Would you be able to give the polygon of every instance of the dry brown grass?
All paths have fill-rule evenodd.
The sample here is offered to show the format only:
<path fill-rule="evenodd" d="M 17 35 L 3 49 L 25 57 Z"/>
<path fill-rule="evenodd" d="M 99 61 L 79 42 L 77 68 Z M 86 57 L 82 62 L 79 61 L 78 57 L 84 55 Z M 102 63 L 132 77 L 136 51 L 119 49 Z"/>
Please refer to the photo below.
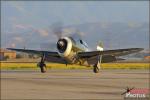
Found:
<path fill-rule="evenodd" d="M 150 64 L 148 63 L 104 63 L 102 64 L 101 65 L 102 69 L 148 69 L 150 66 Z M 6 63 L 2 62 L 0 63 L 1 65 L 1 69 L 36 69 L 37 67 L 37 63 Z M 88 67 L 77 65 L 67 65 L 67 66 L 64 64 L 48 63 L 47 64 L 47 68 L 52 69 L 90 69 L 93 67 Z"/>

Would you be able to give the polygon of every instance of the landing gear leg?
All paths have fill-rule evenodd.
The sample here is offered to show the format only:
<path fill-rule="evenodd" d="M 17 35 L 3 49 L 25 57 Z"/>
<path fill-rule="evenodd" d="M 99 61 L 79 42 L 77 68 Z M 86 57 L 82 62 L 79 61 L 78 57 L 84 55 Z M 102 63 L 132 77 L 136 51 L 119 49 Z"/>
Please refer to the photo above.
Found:
<path fill-rule="evenodd" d="M 99 57 L 98 55 L 97 62 L 93 67 L 93 72 L 95 73 L 99 73 L 100 69 L 101 60 L 102 56 L 100 55 Z"/>
<path fill-rule="evenodd" d="M 36 65 L 40 67 L 41 73 L 45 73 L 46 71 L 45 56 L 43 53 L 41 60 L 41 61 Z"/>

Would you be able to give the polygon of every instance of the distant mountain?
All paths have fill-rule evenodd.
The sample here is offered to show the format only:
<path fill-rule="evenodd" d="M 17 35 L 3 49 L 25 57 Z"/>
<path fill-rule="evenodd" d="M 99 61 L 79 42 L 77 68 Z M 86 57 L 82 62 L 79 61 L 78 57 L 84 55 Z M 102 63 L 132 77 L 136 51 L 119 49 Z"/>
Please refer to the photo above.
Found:
<path fill-rule="evenodd" d="M 96 44 L 100 41 L 102 41 L 104 45 L 105 49 L 109 49 L 126 48 L 134 47 L 145 48 L 149 48 L 149 23 L 104 23 L 101 22 L 97 23 L 87 23 L 78 25 L 66 26 L 65 29 L 72 29 L 70 28 L 78 30 L 83 33 L 81 34 L 83 35 L 82 38 L 88 43 L 91 48 L 92 49 L 96 49 Z M 49 46 L 44 46 L 47 47 L 45 48 L 50 47 L 50 49 L 54 50 L 53 48 L 57 49 L 56 48 L 56 46 L 52 44 L 56 44 L 57 40 L 57 38 L 51 33 L 50 32 L 48 36 L 43 37 L 38 34 L 36 33 L 38 32 L 31 32 L 27 30 L 27 31 L 21 34 L 22 33 L 11 34 L 7 34 L 7 36 L 4 41 L 8 43 L 10 43 L 13 41 L 14 37 L 21 37 L 23 38 L 25 42 L 17 42 L 16 47 L 20 48 L 24 48 L 23 47 L 25 44 L 27 48 L 40 48 L 42 43 L 44 43 L 48 45 Z M 51 43 L 50 44 L 50 45 L 47 44 Z"/>
<path fill-rule="evenodd" d="M 96 47 L 97 42 L 99 41 L 103 41 L 104 45 L 106 49 L 121 48 L 134 47 L 149 48 L 149 24 L 147 23 L 131 24 L 133 23 L 89 23 L 87 24 L 83 24 L 76 26 L 75 27 L 82 32 L 85 33 L 83 37 L 93 48 Z"/>

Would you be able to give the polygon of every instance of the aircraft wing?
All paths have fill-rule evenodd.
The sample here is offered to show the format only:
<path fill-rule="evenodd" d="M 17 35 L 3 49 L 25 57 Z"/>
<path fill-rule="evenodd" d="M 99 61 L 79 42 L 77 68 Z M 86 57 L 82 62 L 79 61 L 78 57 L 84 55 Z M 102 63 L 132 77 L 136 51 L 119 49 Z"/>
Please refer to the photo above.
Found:
<path fill-rule="evenodd" d="M 58 52 L 45 51 L 35 50 L 22 49 L 8 48 L 6 49 L 11 50 L 13 50 L 18 52 L 22 52 L 32 54 L 40 55 L 45 54 L 45 57 L 46 61 L 55 63 L 59 63 L 66 64 L 66 62 L 63 58 L 59 56 Z"/>
<path fill-rule="evenodd" d="M 24 49 L 20 49 L 10 48 L 6 48 L 9 50 L 13 50 L 14 51 L 27 53 L 32 54 L 40 55 L 44 54 L 50 56 L 56 57 L 60 57 L 58 53 L 56 52 L 46 51 L 34 50 Z"/>
<path fill-rule="evenodd" d="M 79 52 L 78 55 L 80 58 L 88 58 L 100 55 L 103 55 L 108 56 L 106 55 L 115 56 L 122 56 L 130 54 L 141 51 L 142 50 L 144 49 L 142 48 L 130 48 L 126 49 L 120 49 L 112 50 L 98 51 L 82 52 Z"/>

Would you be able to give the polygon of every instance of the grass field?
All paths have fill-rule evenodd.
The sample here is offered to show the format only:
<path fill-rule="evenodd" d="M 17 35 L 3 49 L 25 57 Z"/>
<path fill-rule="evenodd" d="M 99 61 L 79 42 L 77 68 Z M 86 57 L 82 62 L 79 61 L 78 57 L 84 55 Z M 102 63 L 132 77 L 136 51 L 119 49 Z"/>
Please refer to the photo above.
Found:
<path fill-rule="evenodd" d="M 103 63 L 102 65 L 101 63 L 101 68 L 104 69 L 148 69 L 150 66 L 150 64 L 148 63 Z M 1 68 L 2 69 L 38 69 L 37 64 L 38 63 L 8 63 L 0 62 Z M 64 64 L 63 64 L 47 63 L 47 68 L 52 69 L 90 69 L 93 67 L 89 67 L 77 65 L 67 65 L 67 66 Z"/>

